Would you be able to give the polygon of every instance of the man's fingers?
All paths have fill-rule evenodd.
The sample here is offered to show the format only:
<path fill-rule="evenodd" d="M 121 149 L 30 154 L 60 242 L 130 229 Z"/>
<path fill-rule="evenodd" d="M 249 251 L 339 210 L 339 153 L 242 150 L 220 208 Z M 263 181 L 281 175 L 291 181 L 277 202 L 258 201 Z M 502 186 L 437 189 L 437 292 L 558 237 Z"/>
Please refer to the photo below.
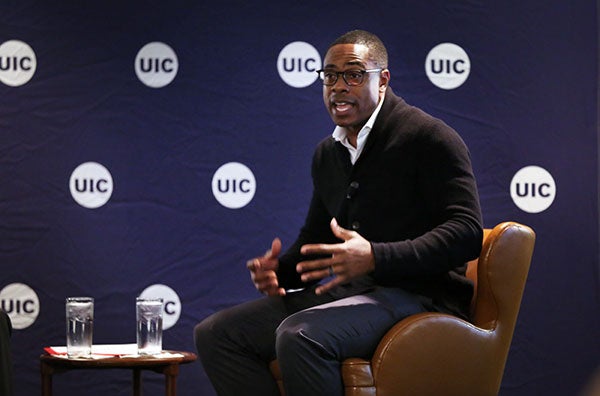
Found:
<path fill-rule="evenodd" d="M 296 271 L 301 274 L 302 273 L 319 270 L 322 269 L 326 269 L 330 266 L 335 264 L 333 256 L 332 258 L 319 259 L 315 260 L 305 261 L 298 263 L 296 267 Z"/>
<path fill-rule="evenodd" d="M 264 295 L 269 296 L 284 296 L 286 293 L 285 289 L 281 288 L 274 288 L 272 289 L 266 290 L 262 292 Z"/>
<path fill-rule="evenodd" d="M 260 261 L 257 259 L 250 259 L 252 260 L 248 260 L 246 264 L 248 269 L 252 271 L 255 271 L 260 269 Z"/>
<path fill-rule="evenodd" d="M 260 290 L 265 290 L 279 287 L 276 274 L 272 271 L 260 272 L 260 271 L 252 274 L 252 279 L 256 286 Z"/>
<path fill-rule="evenodd" d="M 274 241 L 273 239 L 272 243 L 269 256 L 273 258 L 277 258 L 279 255 L 280 254 L 282 245 L 280 239 L 278 238 L 274 238 Z"/>
<path fill-rule="evenodd" d="M 274 265 L 268 265 L 269 261 L 268 260 L 277 259 L 281 251 L 281 242 L 279 238 L 275 238 L 272 242 L 271 249 L 267 250 L 262 257 L 252 259 L 247 261 L 246 266 L 251 271 L 268 270 L 272 270 L 277 268 L 270 268 Z"/>
<path fill-rule="evenodd" d="M 280 296 L 284 296 L 286 293 L 285 289 L 283 288 L 278 288 L 276 294 Z"/>
<path fill-rule="evenodd" d="M 320 244 L 308 244 L 301 247 L 301 254 L 305 255 L 318 254 L 333 254 L 340 249 L 336 245 Z"/>
<path fill-rule="evenodd" d="M 259 278 L 255 279 L 255 285 L 257 289 L 262 293 L 269 296 L 273 296 L 277 295 L 282 296 L 286 294 L 285 289 L 279 287 L 276 276 L 269 275 Z"/>
<path fill-rule="evenodd" d="M 278 257 L 281 251 L 281 243 L 280 239 L 276 237 L 276 238 L 273 239 L 271 246 L 271 248 L 266 251 L 263 257 L 270 258 L 274 258 Z"/>
<path fill-rule="evenodd" d="M 335 277 L 330 281 L 323 285 L 316 288 L 315 293 L 318 295 L 325 293 L 335 287 L 342 283 L 342 281 L 340 277 Z"/>
<path fill-rule="evenodd" d="M 353 234 L 353 231 L 349 230 L 346 229 L 338 225 L 337 221 L 334 217 L 330 222 L 330 227 L 334 235 L 338 238 L 345 241 L 351 238 Z"/>

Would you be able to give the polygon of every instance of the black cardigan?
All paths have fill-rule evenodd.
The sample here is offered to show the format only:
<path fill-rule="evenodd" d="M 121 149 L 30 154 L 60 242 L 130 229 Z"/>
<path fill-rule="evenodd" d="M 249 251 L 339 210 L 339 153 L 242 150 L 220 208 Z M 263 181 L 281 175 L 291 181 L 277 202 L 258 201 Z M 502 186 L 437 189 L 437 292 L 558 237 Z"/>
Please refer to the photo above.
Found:
<path fill-rule="evenodd" d="M 354 230 L 371 242 L 375 258 L 375 271 L 369 275 L 369 281 L 375 285 L 399 287 L 420 295 L 431 310 L 451 312 L 465 317 L 473 289 L 464 276 L 464 264 L 479 255 L 483 236 L 480 206 L 469 154 L 464 142 L 454 130 L 441 121 L 408 104 L 388 88 L 382 108 L 369 135 L 361 156 L 353 166 L 350 161 L 348 150 L 329 136 L 318 145 L 313 158 L 312 175 L 314 188 L 308 215 L 297 239 L 281 258 L 278 274 L 281 287 L 295 288 L 304 286 L 295 270 L 295 264 L 307 258 L 299 253 L 300 246 L 309 243 L 338 243 L 328 226 L 334 216 L 342 227 Z"/>

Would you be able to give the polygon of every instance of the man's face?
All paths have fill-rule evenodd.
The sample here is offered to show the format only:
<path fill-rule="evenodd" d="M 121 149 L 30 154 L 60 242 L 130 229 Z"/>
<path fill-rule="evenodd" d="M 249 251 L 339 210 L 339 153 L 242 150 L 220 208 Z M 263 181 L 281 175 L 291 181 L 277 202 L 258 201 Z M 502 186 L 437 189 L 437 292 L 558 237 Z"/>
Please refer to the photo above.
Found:
<path fill-rule="evenodd" d="M 384 95 L 390 73 L 385 69 L 381 72 L 365 73 L 361 85 L 355 86 L 349 86 L 340 74 L 334 85 L 329 86 L 323 85 L 323 97 L 326 108 L 335 124 L 347 128 L 350 133 L 357 134 L 368 119 L 377 106 L 380 97 Z M 327 71 L 341 72 L 348 70 L 366 70 L 378 68 L 376 64 L 369 59 L 369 50 L 367 46 L 354 44 L 339 44 L 330 48 L 325 57 L 323 69 Z"/>

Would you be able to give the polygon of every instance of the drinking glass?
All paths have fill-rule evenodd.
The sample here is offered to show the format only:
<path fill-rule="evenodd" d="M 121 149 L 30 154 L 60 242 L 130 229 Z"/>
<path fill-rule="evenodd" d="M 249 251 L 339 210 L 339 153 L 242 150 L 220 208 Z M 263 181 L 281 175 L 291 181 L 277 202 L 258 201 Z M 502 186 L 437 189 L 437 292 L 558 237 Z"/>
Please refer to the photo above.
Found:
<path fill-rule="evenodd" d="M 136 300 L 136 336 L 137 340 L 138 354 L 143 355 L 152 355 L 162 352 L 162 332 L 163 310 L 163 298 L 151 299 L 137 297 Z"/>
<path fill-rule="evenodd" d="M 89 357 L 91 354 L 93 335 L 94 302 L 93 297 L 68 297 L 66 300 L 66 322 L 67 354 L 69 358 L 85 357 Z"/>

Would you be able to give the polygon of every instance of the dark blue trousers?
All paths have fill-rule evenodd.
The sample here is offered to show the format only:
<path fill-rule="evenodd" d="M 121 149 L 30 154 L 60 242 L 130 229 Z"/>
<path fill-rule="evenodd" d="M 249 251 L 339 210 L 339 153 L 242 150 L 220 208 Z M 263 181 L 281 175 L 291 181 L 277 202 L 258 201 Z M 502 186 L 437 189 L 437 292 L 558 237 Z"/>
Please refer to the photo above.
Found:
<path fill-rule="evenodd" d="M 269 362 L 277 358 L 281 369 L 287 396 L 343 395 L 343 386 L 339 364 L 347 357 L 357 357 L 370 358 L 381 338 L 395 323 L 407 316 L 426 310 L 417 296 L 396 288 L 375 287 L 362 294 L 347 296 L 339 293 L 316 296 L 313 289 L 292 293 L 282 297 L 267 297 L 220 311 L 207 318 L 195 327 L 195 341 L 200 359 L 209 378 L 220 396 L 274 396 L 280 394 L 268 367 Z"/>

